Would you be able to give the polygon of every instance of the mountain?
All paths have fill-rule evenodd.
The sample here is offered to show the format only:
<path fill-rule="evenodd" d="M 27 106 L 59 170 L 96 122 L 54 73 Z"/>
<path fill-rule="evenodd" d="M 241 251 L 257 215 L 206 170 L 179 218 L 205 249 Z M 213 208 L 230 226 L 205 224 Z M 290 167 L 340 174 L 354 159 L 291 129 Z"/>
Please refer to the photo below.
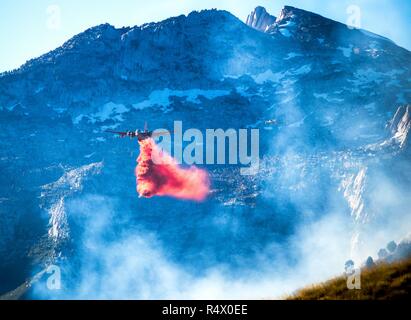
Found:
<path fill-rule="evenodd" d="M 276 21 L 276 17 L 273 16 L 268 13 L 264 7 L 259 6 L 254 9 L 247 18 L 246 23 L 249 26 L 255 29 L 262 31 L 264 31 Z"/>
<path fill-rule="evenodd" d="M 221 266 L 240 276 L 259 269 L 267 261 L 300 261 L 299 250 L 287 246 L 302 227 L 317 222 L 331 213 L 338 213 L 345 222 L 344 244 L 348 243 L 352 250 L 346 254 L 361 257 L 368 252 L 367 244 L 375 241 L 375 233 L 382 242 L 409 231 L 409 186 L 411 179 L 408 145 L 411 68 L 411 53 L 385 38 L 364 30 L 354 29 L 316 14 L 286 5 L 276 19 L 261 7 L 255 8 L 245 23 L 226 11 L 208 10 L 175 17 L 156 23 L 117 29 L 108 24 L 93 27 L 67 41 L 64 45 L 40 57 L 30 60 L 18 69 L 0 75 L 0 170 L 5 183 L 0 186 L 0 292 L 12 290 L 50 263 L 61 263 L 72 280 L 68 286 L 75 292 L 79 285 L 102 285 L 99 281 L 87 284 L 83 276 L 92 264 L 96 279 L 110 278 L 108 267 L 100 266 L 101 258 L 126 235 L 143 234 L 149 244 L 158 242 L 169 262 L 195 274 Z M 173 120 L 182 120 L 184 129 L 231 128 L 260 128 L 260 170 L 256 176 L 241 176 L 238 166 L 201 166 L 209 171 L 212 183 L 212 193 L 206 202 L 199 204 L 164 198 L 138 199 L 135 192 L 134 168 L 138 150 L 136 142 L 119 140 L 106 133 L 107 129 L 127 130 L 142 127 L 145 121 L 153 128 L 173 128 Z M 127 297 L 127 293 L 108 290 L 116 297 Z M 144 297 L 162 297 L 162 293 L 154 292 Z M 146 280 L 135 279 L 138 286 Z M 131 251 L 112 250 L 119 254 Z"/>

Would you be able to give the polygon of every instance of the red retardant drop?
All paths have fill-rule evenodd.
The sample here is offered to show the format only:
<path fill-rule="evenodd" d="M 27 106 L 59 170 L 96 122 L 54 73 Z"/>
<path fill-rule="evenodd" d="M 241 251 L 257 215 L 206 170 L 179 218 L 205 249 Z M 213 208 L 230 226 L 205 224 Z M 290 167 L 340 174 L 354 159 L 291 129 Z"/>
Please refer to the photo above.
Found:
<path fill-rule="evenodd" d="M 199 201 L 205 200 L 208 194 L 210 185 L 209 180 L 208 173 L 205 171 L 193 166 L 189 168 L 183 168 L 178 165 L 175 159 L 163 151 L 156 145 L 152 138 L 139 141 L 140 147 L 140 154 L 137 160 L 137 166 L 135 170 L 137 181 L 137 192 L 141 197 L 150 198 L 154 196 L 168 196 L 180 199 Z M 161 161 L 152 161 L 158 159 Z"/>

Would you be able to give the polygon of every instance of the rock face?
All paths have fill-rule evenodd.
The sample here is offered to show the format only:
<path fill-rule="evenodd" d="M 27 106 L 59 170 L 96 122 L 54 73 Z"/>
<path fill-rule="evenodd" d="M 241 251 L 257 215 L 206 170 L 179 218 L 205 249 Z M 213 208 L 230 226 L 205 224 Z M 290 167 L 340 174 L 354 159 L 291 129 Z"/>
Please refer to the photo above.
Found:
<path fill-rule="evenodd" d="M 278 241 L 285 243 L 300 226 L 337 211 L 349 219 L 351 231 L 364 224 L 371 240 L 382 229 L 397 230 L 409 223 L 409 185 L 411 169 L 402 147 L 406 143 L 409 127 L 409 107 L 397 108 L 410 103 L 411 53 L 386 39 L 361 30 L 351 30 L 342 24 L 297 8 L 285 7 L 277 20 L 260 7 L 250 15 L 246 24 L 227 11 L 207 10 L 144 25 L 117 29 L 107 24 L 94 27 L 70 39 L 61 47 L 26 63 L 20 69 L 0 74 L 0 172 L 5 183 L 0 184 L 0 292 L 13 289 L 32 274 L 31 265 L 43 257 L 67 259 L 68 263 L 81 260 L 76 254 L 85 250 L 82 240 L 87 238 L 88 218 L 91 227 L 96 216 L 108 216 L 107 234 L 93 235 L 98 238 L 116 239 L 115 234 L 135 234 L 135 229 L 153 232 L 169 257 L 192 270 L 204 270 L 217 264 L 239 269 L 265 259 L 255 259 L 256 255 Z M 137 198 L 133 171 L 138 151 L 137 142 L 114 139 L 106 130 L 136 130 L 148 122 L 150 129 L 167 128 L 173 131 L 173 120 L 183 121 L 183 129 L 254 128 L 260 130 L 260 170 L 256 176 L 244 177 L 235 166 L 207 166 L 212 180 L 212 192 L 207 201 L 200 204 L 163 198 L 150 201 Z M 386 125 L 393 116 L 392 129 L 401 144 L 391 143 L 390 148 L 379 145 L 387 138 Z M 369 145 L 380 146 L 370 151 Z"/>
<path fill-rule="evenodd" d="M 264 32 L 265 31 L 275 22 L 276 18 L 268 13 L 264 7 L 258 6 L 248 15 L 246 22 L 247 25 L 253 28 Z"/>
<path fill-rule="evenodd" d="M 403 106 L 399 107 L 394 116 L 390 124 L 390 128 L 393 135 L 393 139 L 400 145 L 400 148 L 405 148 L 409 140 L 409 135 L 411 127 L 411 105 L 406 105 L 408 106 Z"/>
<path fill-rule="evenodd" d="M 289 6 L 285 6 L 281 11 L 276 20 L 266 31 L 267 33 L 274 34 L 280 34 L 285 37 L 291 37 L 301 42 L 315 42 L 320 39 L 329 43 L 335 43 L 336 39 L 341 44 L 340 34 L 344 34 L 347 27 L 342 24 L 326 18 L 314 13 Z"/>

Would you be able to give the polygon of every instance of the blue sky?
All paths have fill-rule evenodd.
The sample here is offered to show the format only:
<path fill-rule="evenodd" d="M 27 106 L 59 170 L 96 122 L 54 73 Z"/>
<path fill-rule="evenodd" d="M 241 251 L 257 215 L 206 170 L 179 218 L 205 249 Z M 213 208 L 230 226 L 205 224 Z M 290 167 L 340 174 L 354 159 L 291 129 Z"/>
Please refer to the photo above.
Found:
<path fill-rule="evenodd" d="M 290 5 L 315 12 L 341 22 L 347 22 L 347 8 L 351 5 L 357 5 L 361 10 L 361 26 L 365 29 L 385 36 L 411 51 L 411 38 L 408 33 L 411 28 L 411 1 L 406 0 L 294 0 L 167 0 L 16 0 L 0 0 L 0 72 L 17 68 L 27 60 L 45 53 L 59 46 L 71 37 L 92 26 L 107 22 L 117 27 L 139 25 L 146 22 L 159 21 L 169 17 L 188 13 L 194 10 L 213 8 L 228 10 L 244 21 L 249 12 L 257 5 L 265 6 L 270 13 L 277 15 L 284 5 Z"/>

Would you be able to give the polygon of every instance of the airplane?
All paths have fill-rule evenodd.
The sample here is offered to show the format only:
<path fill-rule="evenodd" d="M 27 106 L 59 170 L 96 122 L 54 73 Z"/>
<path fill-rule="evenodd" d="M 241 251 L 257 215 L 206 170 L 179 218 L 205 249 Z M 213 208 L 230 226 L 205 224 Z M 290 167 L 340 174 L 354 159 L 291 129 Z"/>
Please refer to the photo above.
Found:
<path fill-rule="evenodd" d="M 137 138 L 139 142 L 153 137 L 157 137 L 166 135 L 170 135 L 170 132 L 166 131 L 161 132 L 157 132 L 149 131 L 147 126 L 147 122 L 145 122 L 144 130 L 140 130 L 138 129 L 134 131 L 127 131 L 123 132 L 107 130 L 106 132 L 110 133 L 117 134 L 122 138 L 126 137 L 130 137 L 130 139 Z"/>

